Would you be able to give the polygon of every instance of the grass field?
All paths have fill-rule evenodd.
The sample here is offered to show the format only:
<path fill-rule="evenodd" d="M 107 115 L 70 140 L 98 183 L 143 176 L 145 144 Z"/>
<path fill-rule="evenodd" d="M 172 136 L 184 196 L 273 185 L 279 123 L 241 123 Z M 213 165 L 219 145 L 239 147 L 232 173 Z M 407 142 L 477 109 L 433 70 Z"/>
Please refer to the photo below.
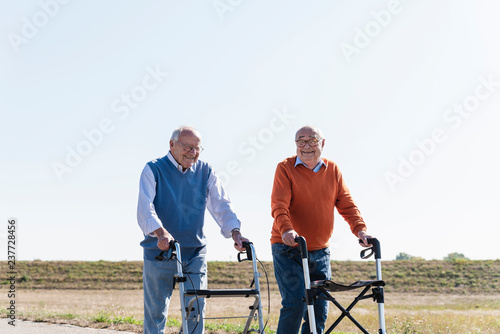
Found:
<path fill-rule="evenodd" d="M 384 276 L 387 286 L 385 290 L 386 322 L 388 333 L 500 333 L 500 261 L 388 261 L 383 263 Z M 16 287 L 16 315 L 18 319 L 71 324 L 99 328 L 111 328 L 142 333 L 142 303 L 141 262 L 54 262 L 34 261 L 19 263 Z M 249 263 L 210 262 L 209 267 L 209 288 L 247 287 L 251 279 Z M 373 278 L 374 262 L 332 262 L 334 279 L 339 282 L 352 282 L 356 280 Z M 207 316 L 234 315 L 246 314 L 251 301 L 233 298 L 207 300 Z M 376 332 L 378 328 L 377 307 L 371 300 L 360 301 L 352 313 L 370 332 Z M 276 328 L 279 313 L 280 303 L 271 263 L 264 263 L 269 276 L 271 305 L 269 325 L 266 333 L 272 333 Z M 219 322 L 211 319 L 208 323 L 207 333 L 237 333 L 243 320 Z M 176 333 L 179 327 L 178 294 L 174 293 L 170 314 L 169 333 Z M 0 291 L 0 311 L 6 316 L 8 284 L 5 280 Z M 337 329 L 343 333 L 355 333 L 360 332 L 345 319 Z M 343 304 L 350 302 L 352 297 L 344 293 L 335 297 Z M 333 322 L 339 312 L 330 307 L 329 323 Z M 267 291 L 264 286 L 262 292 L 267 313 Z M 0 264 L 0 271 L 6 272 L 4 264 Z"/>

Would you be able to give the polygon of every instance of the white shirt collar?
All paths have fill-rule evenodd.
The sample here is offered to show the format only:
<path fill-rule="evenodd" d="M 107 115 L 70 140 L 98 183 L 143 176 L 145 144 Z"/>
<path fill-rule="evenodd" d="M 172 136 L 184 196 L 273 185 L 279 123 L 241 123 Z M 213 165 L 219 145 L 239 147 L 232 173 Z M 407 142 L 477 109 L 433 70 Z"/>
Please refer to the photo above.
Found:
<path fill-rule="evenodd" d="M 184 172 L 183 167 L 183 166 L 178 163 L 173 156 L 169 150 L 167 156 L 170 161 L 181 173 L 186 173 L 189 169 L 190 171 L 191 167 L 185 170 Z"/>

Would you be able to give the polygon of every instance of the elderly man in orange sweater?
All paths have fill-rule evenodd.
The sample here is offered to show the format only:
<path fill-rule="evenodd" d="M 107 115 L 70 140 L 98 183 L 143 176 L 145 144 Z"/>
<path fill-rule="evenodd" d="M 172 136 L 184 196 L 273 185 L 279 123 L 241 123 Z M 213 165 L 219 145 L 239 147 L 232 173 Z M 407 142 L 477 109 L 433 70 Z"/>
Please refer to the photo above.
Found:
<path fill-rule="evenodd" d="M 305 126 L 297 131 L 295 140 L 297 148 L 297 155 L 286 159 L 278 164 L 275 174 L 271 202 L 274 221 L 271 236 L 274 269 L 282 300 L 277 334 L 291 334 L 298 333 L 303 318 L 302 333 L 311 333 L 306 312 L 306 305 L 303 301 L 304 295 L 304 282 L 302 265 L 295 240 L 296 236 L 303 236 L 307 240 L 311 281 L 331 279 L 329 241 L 332 235 L 334 223 L 334 207 L 340 213 L 350 226 L 352 233 L 362 240 L 363 246 L 368 246 L 367 239 L 372 237 L 366 233 L 366 226 L 356 205 L 353 200 L 337 165 L 332 161 L 321 157 L 325 140 L 320 130 L 312 126 Z M 314 305 L 317 333 L 323 333 L 328 313 L 328 302 L 317 298 Z"/>

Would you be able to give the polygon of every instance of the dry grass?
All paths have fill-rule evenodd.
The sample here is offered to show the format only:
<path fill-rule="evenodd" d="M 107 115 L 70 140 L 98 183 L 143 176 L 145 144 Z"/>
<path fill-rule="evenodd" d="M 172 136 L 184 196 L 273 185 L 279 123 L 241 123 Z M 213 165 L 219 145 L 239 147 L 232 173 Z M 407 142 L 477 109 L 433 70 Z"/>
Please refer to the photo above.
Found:
<path fill-rule="evenodd" d="M 387 261 L 383 263 L 386 285 L 386 327 L 389 333 L 500 333 L 500 260 L 489 261 Z M 66 323 L 87 327 L 120 329 L 142 333 L 143 306 L 142 297 L 142 262 L 84 262 L 20 261 L 18 265 L 19 275 L 16 282 L 16 316 L 20 319 L 58 323 Z M 251 263 L 209 262 L 209 288 L 235 288 L 248 287 L 252 277 Z M 336 282 L 352 282 L 360 278 L 369 279 L 375 278 L 373 262 L 345 262 L 332 262 L 332 272 Z M 248 306 L 252 303 L 239 298 L 212 298 L 207 301 L 207 317 L 226 315 L 232 316 L 248 314 Z M 376 304 L 366 299 L 353 309 L 353 315 L 371 332 L 378 332 L 378 320 Z M 271 313 L 267 333 L 273 333 L 277 326 L 280 304 L 272 263 L 264 262 L 271 285 Z M 180 315 L 178 294 L 174 294 L 170 314 L 170 333 L 177 333 Z M 5 278 L 0 280 L 0 316 L 5 315 L 8 303 L 7 292 L 10 282 Z M 344 333 L 355 333 L 360 332 L 347 319 L 336 328 Z M 237 333 L 236 326 L 229 326 L 231 330 L 211 329 L 207 333 Z M 353 299 L 344 293 L 336 296 L 343 306 Z M 333 322 L 339 314 L 333 305 L 330 309 L 329 323 Z M 263 306 L 267 309 L 267 296 L 263 280 L 261 284 L 264 297 Z M 242 324 L 245 320 L 227 320 L 227 324 Z M 6 262 L 0 262 L 0 272 L 7 272 Z M 209 319 L 209 324 L 215 328 L 216 321 Z"/>
<path fill-rule="evenodd" d="M 386 289 L 387 293 L 402 293 L 477 294 L 500 293 L 500 260 L 468 261 L 456 261 L 383 261 L 383 268 L 384 279 L 387 283 Z M 16 284 L 18 289 L 110 289 L 121 290 L 142 289 L 142 262 L 114 262 L 104 261 L 90 262 L 68 261 L 18 261 L 17 265 L 18 275 Z M 251 280 L 251 262 L 208 262 L 208 280 L 210 288 L 231 288 L 249 285 Z M 360 279 L 375 279 L 374 261 L 332 261 L 332 275 L 338 283 L 351 283 Z M 276 288 L 273 267 L 271 262 L 264 262 L 272 288 Z M 0 289 L 9 286 L 7 276 L 0 278 Z M 7 262 L 0 262 L 0 272 L 8 272 Z"/>
<path fill-rule="evenodd" d="M 455 295 L 390 293 L 386 295 L 386 326 L 389 333 L 500 333 L 500 294 L 492 295 Z M 142 290 L 23 290 L 18 292 L 16 299 L 18 317 L 29 320 L 72 324 L 82 326 L 133 331 L 138 333 L 142 332 L 142 326 L 133 323 L 142 319 Z M 207 300 L 207 316 L 232 315 L 246 314 L 251 301 L 238 298 L 215 298 Z M 353 310 L 353 315 L 371 332 L 376 332 L 378 328 L 377 308 L 375 303 L 368 300 L 359 303 Z M 271 292 L 271 314 L 269 325 L 270 330 L 276 329 L 280 305 L 280 299 L 277 292 Z M 178 294 L 174 294 L 170 315 L 172 319 L 180 319 Z M 337 330 L 347 333 L 355 333 L 360 332 L 347 320 L 343 320 Z M 329 323 L 333 322 L 339 312 L 331 306 L 330 310 Z M 344 305 L 353 299 L 349 296 L 343 294 L 337 299 Z M 227 320 L 228 323 L 243 323 L 243 320 Z M 6 305 L 5 294 L 2 290 L 2 305 Z M 168 333 L 176 333 L 178 328 L 170 328 Z M 214 330 L 209 333 L 226 333 L 220 330 Z"/>

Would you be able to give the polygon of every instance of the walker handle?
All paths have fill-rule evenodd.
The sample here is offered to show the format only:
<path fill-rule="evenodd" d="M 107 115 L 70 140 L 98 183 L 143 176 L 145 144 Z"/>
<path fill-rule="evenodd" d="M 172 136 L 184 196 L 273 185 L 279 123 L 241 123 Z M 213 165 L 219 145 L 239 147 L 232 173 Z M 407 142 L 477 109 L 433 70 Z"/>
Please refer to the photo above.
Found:
<path fill-rule="evenodd" d="M 166 256 L 163 255 L 165 251 L 161 251 L 159 255 L 155 257 L 156 260 L 161 261 L 165 259 L 172 260 L 176 259 L 177 257 L 177 253 L 175 243 L 178 241 L 174 240 L 171 240 L 169 243 L 169 248 Z"/>
<path fill-rule="evenodd" d="M 370 248 L 367 248 L 361 251 L 361 258 L 364 259 L 368 258 L 373 254 L 375 254 L 375 259 L 381 259 L 381 251 L 380 242 L 375 238 L 368 238 L 367 241 L 371 246 Z M 365 255 L 366 252 L 371 250 L 373 252 L 369 253 L 371 254 Z M 359 239 L 359 242 L 362 243 L 362 239 Z"/>
<path fill-rule="evenodd" d="M 308 258 L 308 254 L 306 241 L 304 237 L 303 236 L 299 236 L 295 238 L 295 242 L 299 243 L 298 244 L 298 247 L 301 254 L 301 258 L 303 259 Z"/>
<path fill-rule="evenodd" d="M 243 240 L 242 245 L 245 249 L 245 252 L 239 252 L 237 256 L 238 257 L 238 261 L 241 262 L 248 260 L 253 260 L 252 254 L 252 250 L 250 246 L 252 243 L 250 242 L 244 241 Z M 241 254 L 245 254 L 246 252 L 247 258 L 241 258 Z"/>

